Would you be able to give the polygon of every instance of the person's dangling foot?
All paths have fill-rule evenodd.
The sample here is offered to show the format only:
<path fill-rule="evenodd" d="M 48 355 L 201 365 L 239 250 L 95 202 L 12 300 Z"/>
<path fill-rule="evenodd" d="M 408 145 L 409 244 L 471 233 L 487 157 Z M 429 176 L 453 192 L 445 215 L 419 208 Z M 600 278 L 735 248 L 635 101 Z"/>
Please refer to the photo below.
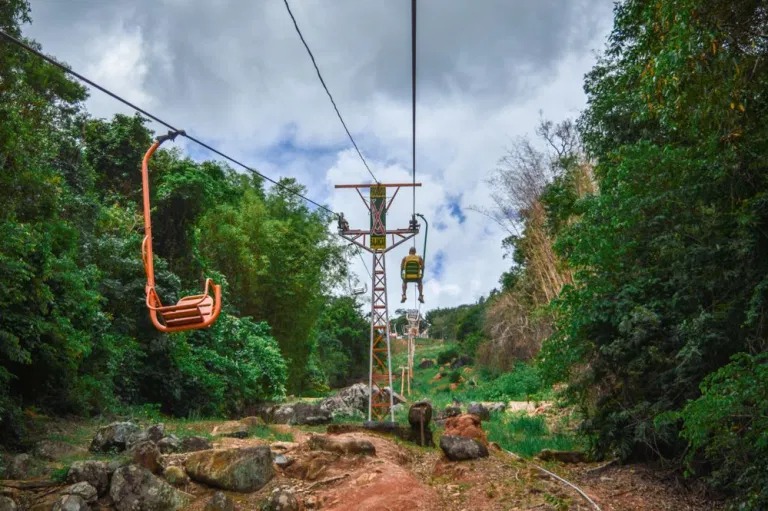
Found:
<path fill-rule="evenodd" d="M 420 295 L 418 299 L 420 301 L 418 302 L 424 303 L 424 299 L 423 295 Z"/>
<path fill-rule="evenodd" d="M 403 294 L 401 298 L 401 303 L 405 303 L 407 298 L 405 294 Z"/>

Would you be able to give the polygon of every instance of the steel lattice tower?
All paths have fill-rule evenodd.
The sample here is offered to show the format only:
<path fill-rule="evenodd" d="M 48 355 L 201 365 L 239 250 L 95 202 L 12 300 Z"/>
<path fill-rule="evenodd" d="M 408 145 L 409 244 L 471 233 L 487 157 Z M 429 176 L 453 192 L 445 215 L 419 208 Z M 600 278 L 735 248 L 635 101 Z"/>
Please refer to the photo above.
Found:
<path fill-rule="evenodd" d="M 338 220 L 339 235 L 367 251 L 371 252 L 373 258 L 371 300 L 369 395 L 368 421 L 386 421 L 388 415 L 390 421 L 394 423 L 393 400 L 393 380 L 391 368 L 391 348 L 387 296 L 386 262 L 385 257 L 386 252 L 417 235 L 420 228 L 414 217 L 408 229 L 386 229 L 386 214 L 401 187 L 410 187 L 421 186 L 421 183 L 368 184 L 336 185 L 336 188 L 354 188 L 370 212 L 370 229 L 350 229 L 348 222 L 342 215 Z M 368 200 L 359 190 L 369 188 L 370 194 Z M 387 188 L 395 188 L 391 197 L 387 197 Z M 385 387 L 390 388 L 389 392 L 385 391 Z"/>

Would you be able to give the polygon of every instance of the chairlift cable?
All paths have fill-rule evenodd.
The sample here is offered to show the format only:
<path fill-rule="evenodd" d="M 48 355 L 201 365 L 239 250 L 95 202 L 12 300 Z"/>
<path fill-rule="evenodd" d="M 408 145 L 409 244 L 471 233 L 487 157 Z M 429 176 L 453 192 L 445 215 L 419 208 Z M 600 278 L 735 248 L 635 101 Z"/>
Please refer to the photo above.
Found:
<path fill-rule="evenodd" d="M 285 6 L 293 22 L 296 31 L 309 55 L 318 77 L 323 87 L 329 98 L 338 117 L 358 155 L 368 172 L 376 183 L 380 183 L 371 170 L 341 115 L 336 103 L 323 78 L 318 66 L 315 58 L 298 26 L 297 22 L 291 10 L 287 0 L 284 1 Z"/>
<path fill-rule="evenodd" d="M 154 115 L 140 107 L 64 65 L 4 31 L 0 29 L 0 35 L 16 45 L 57 67 L 66 73 L 95 88 L 149 118 L 175 132 L 184 136 L 193 142 L 252 173 L 270 182 L 279 188 L 338 217 L 338 213 L 319 203 L 299 193 L 228 155 L 175 127 L 171 124 Z"/>
<path fill-rule="evenodd" d="M 411 0 L 411 19 L 412 53 L 411 51 L 412 63 L 411 69 L 412 73 L 412 180 L 414 185 L 412 189 L 413 199 L 413 207 L 412 211 L 415 220 L 416 206 L 416 116 L 416 59 L 417 11 L 416 0 Z M 415 246 L 415 237 L 414 239 L 414 248 Z"/>

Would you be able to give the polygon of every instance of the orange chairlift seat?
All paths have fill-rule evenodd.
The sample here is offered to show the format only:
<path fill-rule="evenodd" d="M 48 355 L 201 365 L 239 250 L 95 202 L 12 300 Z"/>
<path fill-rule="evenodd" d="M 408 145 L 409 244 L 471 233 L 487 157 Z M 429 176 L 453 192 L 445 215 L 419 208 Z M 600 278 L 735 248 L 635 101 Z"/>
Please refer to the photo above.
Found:
<path fill-rule="evenodd" d="M 214 284 L 210 278 L 206 279 L 205 286 L 202 294 L 183 297 L 174 305 L 163 306 L 156 289 L 153 262 L 152 238 L 150 211 L 149 179 L 148 162 L 153 154 L 161 144 L 167 140 L 174 140 L 176 136 L 184 132 L 169 132 L 168 134 L 158 137 L 146 153 L 142 162 L 143 207 L 145 226 L 145 236 L 142 243 L 142 257 L 147 278 L 145 289 L 146 295 L 146 302 L 152 322 L 157 329 L 164 332 L 176 332 L 209 327 L 217 318 L 221 310 L 221 286 Z"/>

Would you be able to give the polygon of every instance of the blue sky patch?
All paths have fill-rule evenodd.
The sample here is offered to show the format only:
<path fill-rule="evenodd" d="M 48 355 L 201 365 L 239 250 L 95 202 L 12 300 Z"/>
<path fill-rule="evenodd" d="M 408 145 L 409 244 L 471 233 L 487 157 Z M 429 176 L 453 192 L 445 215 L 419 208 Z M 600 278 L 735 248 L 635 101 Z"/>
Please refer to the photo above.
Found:
<path fill-rule="evenodd" d="M 444 268 L 444 262 L 445 254 L 442 250 L 438 250 L 431 258 L 431 260 L 426 260 L 425 265 L 428 271 L 429 277 L 430 278 L 439 280 L 443 274 Z"/>
<path fill-rule="evenodd" d="M 466 219 L 466 216 L 461 208 L 460 203 L 462 196 L 458 195 L 453 197 L 449 196 L 448 199 L 448 209 L 450 215 L 458 220 L 459 224 L 463 224 Z"/>

